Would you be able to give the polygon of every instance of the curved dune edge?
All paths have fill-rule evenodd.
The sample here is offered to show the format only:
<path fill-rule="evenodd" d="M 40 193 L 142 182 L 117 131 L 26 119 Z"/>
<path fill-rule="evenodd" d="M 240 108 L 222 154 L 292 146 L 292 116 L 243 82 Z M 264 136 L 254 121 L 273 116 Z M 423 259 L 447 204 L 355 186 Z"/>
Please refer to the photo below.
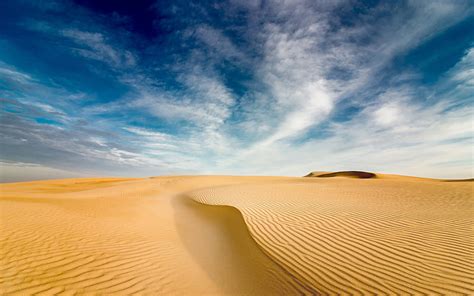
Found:
<path fill-rule="evenodd" d="M 228 205 L 209 204 L 196 199 L 190 196 L 188 196 L 191 200 L 202 206 L 209 207 L 217 208 L 221 211 L 229 211 L 234 212 L 238 215 L 241 222 L 241 227 L 245 229 L 241 232 L 245 232 L 255 245 L 253 246 L 259 250 L 258 252 L 262 252 L 277 268 L 281 270 L 280 276 L 284 276 L 286 279 L 280 279 L 281 282 L 287 282 L 291 289 L 294 289 L 291 294 L 285 293 L 281 291 L 277 294 L 286 295 L 320 295 L 320 292 L 314 289 L 309 283 L 305 283 L 303 279 L 299 278 L 291 269 L 280 262 L 277 257 L 275 257 L 259 244 L 252 233 L 246 221 L 244 216 L 240 210 L 236 207 Z M 276 295 L 271 293 L 268 295 Z"/>
<path fill-rule="evenodd" d="M 258 278 L 259 285 L 271 283 L 272 287 L 265 290 L 256 290 L 252 292 L 243 294 L 260 295 L 316 295 L 319 293 L 311 287 L 303 283 L 269 254 L 255 240 L 249 229 L 242 213 L 239 209 L 233 206 L 225 205 L 212 205 L 201 202 L 189 196 L 185 195 L 184 197 L 194 204 L 187 204 L 195 211 L 200 212 L 215 223 L 228 224 L 223 227 L 227 233 L 232 239 L 234 246 L 226 248 L 230 255 L 241 261 L 238 266 L 246 268 L 240 272 L 247 274 L 245 281 L 242 285 L 255 285 L 254 279 Z M 196 240 L 192 239 L 191 251 L 195 251 L 195 244 Z M 230 294 L 241 293 L 235 290 L 229 292 Z M 235 269 L 237 264 L 230 266 Z M 203 265 L 203 268 L 209 268 Z M 228 220 L 232 220 L 230 224 Z"/>
<path fill-rule="evenodd" d="M 226 209 L 230 209 L 238 214 L 245 229 L 250 239 L 255 243 L 255 247 L 259 249 L 268 259 L 281 269 L 286 277 L 285 281 L 289 283 L 292 286 L 290 287 L 296 289 L 294 294 L 303 295 L 321 295 L 320 291 L 313 288 L 310 283 L 307 283 L 304 278 L 299 277 L 298 274 L 293 271 L 291 267 L 287 266 L 283 263 L 276 257 L 257 241 L 255 236 L 252 234 L 251 230 L 248 225 L 242 212 L 237 207 L 230 205 L 210 204 L 191 196 L 188 196 L 191 200 L 203 206 L 211 207 L 220 209 L 224 210 Z"/>
<path fill-rule="evenodd" d="M 474 293 L 474 269 L 472 255 L 474 248 L 471 211 L 472 207 L 472 183 L 445 183 L 426 180 L 420 183 L 415 179 L 393 179 L 373 181 L 379 184 L 370 184 L 352 179 L 343 179 L 313 183 L 297 181 L 286 184 L 255 184 L 209 188 L 189 193 L 190 197 L 200 203 L 217 206 L 231 206 L 239 210 L 253 238 L 265 253 L 301 282 L 322 294 L 372 294 L 385 295 L 397 293 L 466 295 Z"/>

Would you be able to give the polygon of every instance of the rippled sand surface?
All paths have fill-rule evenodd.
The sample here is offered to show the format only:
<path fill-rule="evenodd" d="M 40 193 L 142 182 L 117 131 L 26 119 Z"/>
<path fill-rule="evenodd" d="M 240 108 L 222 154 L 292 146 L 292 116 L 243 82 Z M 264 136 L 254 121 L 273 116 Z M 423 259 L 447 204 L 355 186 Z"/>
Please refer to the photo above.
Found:
<path fill-rule="evenodd" d="M 0 294 L 24 295 L 83 294 L 239 295 L 356 294 L 360 295 L 409 294 L 474 294 L 474 278 L 473 181 L 454 182 L 397 176 L 380 175 L 364 178 L 346 174 L 304 178 L 267 177 L 199 176 L 164 177 L 140 179 L 71 179 L 5 184 L 0 184 Z"/>

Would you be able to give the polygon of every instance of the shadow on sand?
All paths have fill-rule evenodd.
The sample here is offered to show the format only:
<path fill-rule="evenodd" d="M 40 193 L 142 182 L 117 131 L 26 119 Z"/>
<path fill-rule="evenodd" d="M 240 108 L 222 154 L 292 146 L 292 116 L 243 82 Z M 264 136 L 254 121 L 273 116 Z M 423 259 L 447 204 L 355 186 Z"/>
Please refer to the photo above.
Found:
<path fill-rule="evenodd" d="M 183 195 L 175 197 L 172 202 L 175 213 L 175 220 L 180 237 L 188 251 L 195 261 L 207 274 L 211 280 L 226 294 L 282 295 L 295 294 L 295 292 L 283 276 L 284 272 L 279 266 L 263 253 L 251 236 L 241 214 L 237 209 L 227 206 L 212 206 L 200 204 Z"/>

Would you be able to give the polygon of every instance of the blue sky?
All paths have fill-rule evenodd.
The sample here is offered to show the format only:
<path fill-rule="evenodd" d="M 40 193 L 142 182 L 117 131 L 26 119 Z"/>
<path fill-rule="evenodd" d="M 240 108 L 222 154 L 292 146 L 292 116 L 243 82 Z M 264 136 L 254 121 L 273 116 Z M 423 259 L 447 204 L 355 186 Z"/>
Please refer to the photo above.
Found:
<path fill-rule="evenodd" d="M 186 1 L 20 1 L 7 0 L 0 3 L 1 181 L 84 176 L 139 176 L 183 174 L 303 175 L 312 170 L 361 170 L 445 178 L 468 178 L 473 176 L 474 6 L 471 1 L 247 1 L 243 0 L 190 2 Z"/>

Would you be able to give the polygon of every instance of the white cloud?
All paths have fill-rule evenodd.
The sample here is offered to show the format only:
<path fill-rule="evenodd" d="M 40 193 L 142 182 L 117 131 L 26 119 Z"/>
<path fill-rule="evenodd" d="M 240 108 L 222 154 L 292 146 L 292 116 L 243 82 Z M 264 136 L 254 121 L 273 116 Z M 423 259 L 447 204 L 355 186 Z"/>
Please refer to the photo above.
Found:
<path fill-rule="evenodd" d="M 374 118 L 376 123 L 381 125 L 386 126 L 396 123 L 401 115 L 401 112 L 400 107 L 392 103 L 391 103 L 384 105 L 378 109 L 374 112 Z"/>
<path fill-rule="evenodd" d="M 59 115 L 62 116 L 66 115 L 65 114 L 63 111 L 56 107 L 50 106 L 52 105 L 36 102 L 31 102 L 30 104 L 46 112 Z"/>
<path fill-rule="evenodd" d="M 77 54 L 86 58 L 96 60 L 104 63 L 114 68 L 127 68 L 135 66 L 137 63 L 137 57 L 130 51 L 123 48 L 119 45 L 115 46 L 113 40 L 103 33 L 96 31 L 82 30 L 78 28 L 69 28 L 58 30 L 56 27 L 57 25 L 42 20 L 40 21 L 31 19 L 21 23 L 24 27 L 30 30 L 41 32 L 67 38 L 74 42 L 76 46 L 71 48 L 72 51 Z"/>
<path fill-rule="evenodd" d="M 451 81 L 462 84 L 463 87 L 467 87 L 474 88 L 474 47 L 468 50 L 465 55 L 459 63 L 452 69 L 448 73 L 449 76 L 451 73 Z"/>
<path fill-rule="evenodd" d="M 0 62 L 0 77 L 2 77 L 2 79 L 7 79 L 12 81 L 16 83 L 23 84 L 29 83 L 35 80 L 29 75 L 16 70 Z"/>
<path fill-rule="evenodd" d="M 74 41 L 79 47 L 72 49 L 77 53 L 85 57 L 103 62 L 115 67 L 133 67 L 136 63 L 136 58 L 130 51 L 117 48 L 114 48 L 106 39 L 102 33 L 82 31 L 77 29 L 67 29 L 60 31 L 62 35 Z"/>
<path fill-rule="evenodd" d="M 211 57 L 215 55 L 215 54 L 222 58 L 241 63 L 243 62 L 247 62 L 247 58 L 243 52 L 235 46 L 229 38 L 224 35 L 221 31 L 214 28 L 208 25 L 201 25 L 194 28 L 193 32 L 196 37 L 205 44 L 208 49 L 213 51 Z"/>

